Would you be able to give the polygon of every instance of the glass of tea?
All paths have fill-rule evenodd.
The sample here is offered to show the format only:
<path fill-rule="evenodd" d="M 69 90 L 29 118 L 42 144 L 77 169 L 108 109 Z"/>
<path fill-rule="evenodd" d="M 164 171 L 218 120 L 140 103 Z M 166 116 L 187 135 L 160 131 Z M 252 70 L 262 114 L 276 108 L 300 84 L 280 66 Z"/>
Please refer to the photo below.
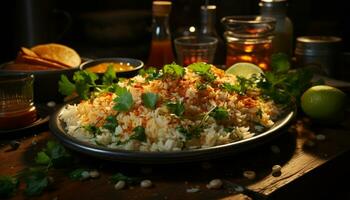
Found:
<path fill-rule="evenodd" d="M 275 26 L 276 22 L 274 18 L 269 17 L 257 16 L 228 16 L 221 19 L 221 23 L 224 25 L 225 29 L 224 36 L 226 40 L 227 44 L 226 67 L 229 67 L 234 64 L 238 62 L 249 62 L 255 64 L 264 70 L 270 70 L 270 57 L 272 53 L 272 43 L 273 33 Z"/>
<path fill-rule="evenodd" d="M 34 76 L 26 74 L 0 74 L 0 130 L 3 130 L 19 128 L 29 125 L 35 121 L 37 117 L 36 109 L 33 102 L 33 88 Z"/>
<path fill-rule="evenodd" d="M 213 63 L 215 53 L 218 41 L 218 39 L 214 37 L 206 36 L 186 36 L 182 37 L 174 39 L 176 53 L 177 55 L 177 63 L 183 66 L 187 66 L 193 63 L 198 62 L 205 62 L 211 64 Z"/>

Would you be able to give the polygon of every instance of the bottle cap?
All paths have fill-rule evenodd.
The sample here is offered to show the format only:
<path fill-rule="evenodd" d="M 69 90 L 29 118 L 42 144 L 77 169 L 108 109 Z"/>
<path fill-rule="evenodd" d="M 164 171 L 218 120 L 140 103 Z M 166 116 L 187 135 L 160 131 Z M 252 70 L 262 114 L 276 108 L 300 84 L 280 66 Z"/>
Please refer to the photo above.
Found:
<path fill-rule="evenodd" d="M 171 10 L 172 3 L 169 1 L 153 1 L 153 8 L 152 6 L 153 11 L 153 15 L 158 16 L 165 16 L 169 15 L 169 14 Z"/>
<path fill-rule="evenodd" d="M 297 41 L 295 53 L 299 55 L 327 55 L 331 54 L 337 50 L 342 40 L 340 37 L 330 36 L 302 36 L 297 38 Z"/>

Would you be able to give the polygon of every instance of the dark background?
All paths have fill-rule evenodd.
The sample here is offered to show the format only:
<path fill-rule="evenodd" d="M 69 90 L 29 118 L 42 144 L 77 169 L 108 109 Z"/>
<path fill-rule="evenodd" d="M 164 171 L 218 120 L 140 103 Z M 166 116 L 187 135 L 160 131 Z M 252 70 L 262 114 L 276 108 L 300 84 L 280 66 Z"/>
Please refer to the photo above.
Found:
<path fill-rule="evenodd" d="M 1 18 L 1 51 L 0 58 L 1 62 L 12 60 L 21 46 L 29 47 L 39 43 L 46 43 L 51 42 L 62 43 L 72 47 L 83 57 L 131 57 L 146 60 L 150 43 L 151 8 L 152 0 L 101 0 L 97 1 L 81 0 L 17 0 L 8 2 L 10 6 L 2 7 Z M 331 1 L 309 0 L 295 0 L 289 2 L 288 14 L 294 25 L 294 42 L 296 37 L 303 35 L 329 35 L 338 36 L 343 39 L 342 52 L 350 52 L 350 10 L 346 5 L 345 1 L 337 0 Z M 177 35 L 182 27 L 193 25 L 198 26 L 200 5 L 204 4 L 205 0 L 174 0 L 172 13 L 170 19 L 173 36 Z M 222 35 L 223 28 L 219 21 L 222 17 L 230 15 L 251 15 L 259 13 L 258 0 L 210 0 L 210 4 L 217 4 L 217 32 Z"/>

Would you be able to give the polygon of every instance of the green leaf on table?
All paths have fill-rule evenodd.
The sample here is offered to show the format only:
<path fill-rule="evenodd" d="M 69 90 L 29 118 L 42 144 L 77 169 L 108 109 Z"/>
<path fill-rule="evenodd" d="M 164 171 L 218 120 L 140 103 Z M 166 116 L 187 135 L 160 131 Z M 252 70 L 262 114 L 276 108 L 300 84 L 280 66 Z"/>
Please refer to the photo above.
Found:
<path fill-rule="evenodd" d="M 155 109 L 156 104 L 159 97 L 159 95 L 154 93 L 149 92 L 147 93 L 143 93 L 142 95 L 142 99 L 143 103 L 146 107 L 151 109 Z"/>
<path fill-rule="evenodd" d="M 49 183 L 47 173 L 43 172 L 45 171 L 33 170 L 35 171 L 32 171 L 28 174 L 26 176 L 24 180 L 25 180 L 26 186 L 25 190 L 25 194 L 29 196 L 37 196 L 41 194 L 45 188 L 47 188 Z"/>
<path fill-rule="evenodd" d="M 287 72 L 290 68 L 290 64 L 288 55 L 287 55 L 283 53 L 276 53 L 271 56 L 271 63 L 272 71 L 276 73 L 283 73 Z"/>
<path fill-rule="evenodd" d="M 69 174 L 69 178 L 72 180 L 84 180 L 88 178 L 88 173 L 87 175 L 88 171 L 87 170 L 82 168 L 77 168 L 79 169 L 76 169 L 70 172 Z"/>
<path fill-rule="evenodd" d="M 173 64 L 168 64 L 164 65 L 163 70 L 164 75 L 169 75 L 171 77 L 176 78 L 180 78 L 184 76 L 185 74 L 185 69 L 181 66 L 175 63 L 171 63 Z"/>
<path fill-rule="evenodd" d="M 174 103 L 172 102 L 168 102 L 166 105 L 169 111 L 174 114 L 180 117 L 181 116 L 182 116 L 185 110 L 185 108 L 183 102 L 180 102 L 178 101 Z"/>
<path fill-rule="evenodd" d="M 62 95 L 66 95 L 67 96 L 73 94 L 73 93 L 76 89 L 75 84 L 74 84 L 71 82 L 69 80 L 66 75 L 62 74 L 58 84 L 59 86 L 59 91 Z"/>
<path fill-rule="evenodd" d="M 38 153 L 37 154 L 35 158 L 35 162 L 38 164 L 45 165 L 50 163 L 51 162 L 51 158 L 43 151 L 41 151 Z"/>
<path fill-rule="evenodd" d="M 131 93 L 125 88 L 121 87 L 118 87 L 116 90 L 117 97 L 112 100 L 116 103 L 113 108 L 114 110 L 121 111 L 125 112 L 130 110 L 132 108 L 134 101 L 133 103 L 133 98 Z"/>
<path fill-rule="evenodd" d="M 125 174 L 119 173 L 115 173 L 117 174 L 112 175 L 109 179 L 111 183 L 115 184 L 119 181 L 124 181 L 128 184 L 135 184 L 139 181 L 138 180 L 137 178 L 133 178 L 123 175 Z"/>
<path fill-rule="evenodd" d="M 4 197 L 5 198 L 9 197 L 13 195 L 17 189 L 19 185 L 19 180 L 16 178 L 9 176 L 0 176 L 0 197 Z"/>
<path fill-rule="evenodd" d="M 134 128 L 133 131 L 133 135 L 131 135 L 129 139 L 132 140 L 136 140 L 140 141 L 145 142 L 147 141 L 147 137 L 146 136 L 144 127 L 140 126 L 138 126 Z"/>
<path fill-rule="evenodd" d="M 103 84 L 106 85 L 110 85 L 114 82 L 113 81 L 117 79 L 116 74 L 116 73 L 112 64 L 110 65 L 108 65 L 108 67 L 102 78 Z"/>

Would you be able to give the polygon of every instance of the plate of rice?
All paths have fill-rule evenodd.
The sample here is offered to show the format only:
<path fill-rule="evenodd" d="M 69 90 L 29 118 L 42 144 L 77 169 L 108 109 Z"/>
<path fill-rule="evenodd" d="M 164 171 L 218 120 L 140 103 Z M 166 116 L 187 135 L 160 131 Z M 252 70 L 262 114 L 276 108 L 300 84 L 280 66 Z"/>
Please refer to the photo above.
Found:
<path fill-rule="evenodd" d="M 282 128 L 292 120 L 295 114 L 295 110 L 286 109 L 285 105 L 276 104 L 273 100 L 263 95 L 259 86 L 260 77 L 248 79 L 225 73 L 224 71 L 206 63 L 195 63 L 185 68 L 173 63 L 164 66 L 162 70 L 149 69 L 141 71 L 140 75 L 127 79 L 116 81 L 112 79 L 103 78 L 104 83 L 100 87 L 90 83 L 93 87 L 84 91 L 89 93 L 81 100 L 66 104 L 50 117 L 50 128 L 53 134 L 68 147 L 80 152 L 105 159 L 123 162 L 144 163 L 168 163 L 198 161 L 219 157 L 239 152 L 263 143 L 280 133 Z"/>

